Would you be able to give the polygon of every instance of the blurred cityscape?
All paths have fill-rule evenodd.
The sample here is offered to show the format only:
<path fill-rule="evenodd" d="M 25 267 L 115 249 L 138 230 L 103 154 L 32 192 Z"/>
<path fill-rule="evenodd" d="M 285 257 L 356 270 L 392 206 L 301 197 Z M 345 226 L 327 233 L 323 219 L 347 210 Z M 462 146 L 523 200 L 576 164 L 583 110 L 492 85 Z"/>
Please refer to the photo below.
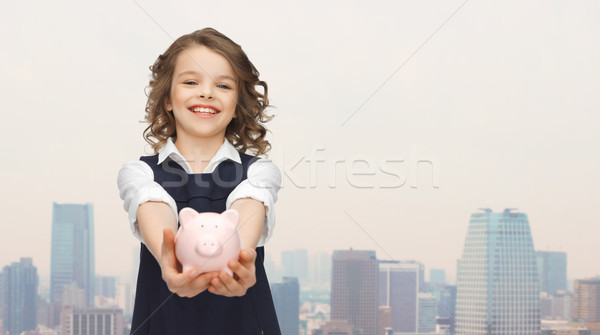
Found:
<path fill-rule="evenodd" d="M 512 334 L 600 334 L 600 277 L 567 280 L 567 256 L 565 252 L 535 250 L 527 215 L 510 208 L 496 213 L 490 209 L 480 209 L 471 214 L 461 258 L 457 260 L 456 281 L 449 280 L 446 269 L 426 269 L 426 265 L 416 260 L 393 260 L 384 258 L 385 251 L 347 249 L 315 253 L 305 249 L 283 251 L 280 263 L 275 263 L 268 253 L 265 263 L 282 333 L 286 335 Z M 33 258 L 23 258 L 3 267 L 0 276 L 0 334 L 122 335 L 130 332 L 137 268 L 133 268 L 129 279 L 95 274 L 94 259 L 94 220 L 92 204 L 54 204 L 52 216 L 51 271 L 49 279 L 40 279 Z"/>

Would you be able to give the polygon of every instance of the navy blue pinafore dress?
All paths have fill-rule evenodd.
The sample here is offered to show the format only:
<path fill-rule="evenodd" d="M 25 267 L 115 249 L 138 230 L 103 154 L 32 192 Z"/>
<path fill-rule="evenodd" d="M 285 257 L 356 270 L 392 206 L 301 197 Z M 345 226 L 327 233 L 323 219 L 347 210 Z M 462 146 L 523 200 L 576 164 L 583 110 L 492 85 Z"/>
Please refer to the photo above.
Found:
<path fill-rule="evenodd" d="M 192 298 L 184 298 L 170 292 L 162 278 L 160 266 L 144 244 L 141 244 L 141 253 L 131 333 L 135 335 L 234 335 L 281 334 L 278 323 L 270 290 L 263 263 L 264 257 L 264 247 L 257 247 L 256 270 L 256 284 L 248 290 L 244 296 L 231 298 L 212 294 L 206 291 Z M 240 153 L 242 164 L 228 160 L 220 163 L 213 173 L 188 175 L 181 166 L 169 158 L 158 164 L 158 155 L 141 157 L 154 171 L 154 180 L 164 188 L 176 202 L 178 211 L 185 207 L 190 207 L 199 212 L 225 212 L 227 197 L 239 183 L 246 179 L 248 168 L 258 158 Z"/>

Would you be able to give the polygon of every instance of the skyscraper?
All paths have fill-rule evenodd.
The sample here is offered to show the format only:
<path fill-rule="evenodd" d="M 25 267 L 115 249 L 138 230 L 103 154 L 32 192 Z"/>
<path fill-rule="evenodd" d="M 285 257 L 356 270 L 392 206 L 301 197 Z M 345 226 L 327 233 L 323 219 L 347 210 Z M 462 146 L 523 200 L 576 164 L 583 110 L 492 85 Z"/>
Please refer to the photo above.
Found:
<path fill-rule="evenodd" d="M 542 319 L 553 320 L 571 320 L 572 311 L 573 293 L 566 291 L 560 291 L 555 294 L 550 295 L 546 292 L 541 292 L 540 303 L 540 310 Z"/>
<path fill-rule="evenodd" d="M 21 258 L 20 262 L 15 262 L 4 267 L 1 276 L 1 283 L 2 291 L 0 295 L 3 325 L 2 324 L 3 331 L 7 332 L 11 335 L 19 335 L 22 331 L 35 329 L 37 325 L 37 304 L 39 279 L 36 266 L 34 266 L 31 258 Z"/>
<path fill-rule="evenodd" d="M 92 307 L 94 303 L 95 268 L 94 263 L 94 235 L 93 212 L 92 204 L 61 204 L 53 203 L 51 254 L 51 271 L 50 300 L 54 303 L 61 303 L 65 285 L 75 285 L 84 291 L 88 306 Z"/>
<path fill-rule="evenodd" d="M 391 328 L 396 332 L 418 332 L 418 295 L 420 290 L 419 286 L 421 273 L 419 263 L 413 262 L 406 263 L 399 261 L 380 261 L 379 268 L 379 283 L 378 302 L 380 306 L 389 306 L 391 309 Z"/>
<path fill-rule="evenodd" d="M 301 283 L 305 283 L 308 279 L 308 251 L 305 249 L 299 249 L 291 251 L 286 251 L 282 252 L 282 263 L 284 270 L 284 276 L 289 277 L 294 277 L 298 278 Z"/>
<path fill-rule="evenodd" d="M 309 258 L 309 281 L 313 284 L 329 284 L 331 279 L 331 254 L 323 252 L 312 254 Z"/>
<path fill-rule="evenodd" d="M 346 320 L 357 330 L 361 331 L 365 335 L 372 335 L 376 334 L 378 325 L 377 320 L 378 311 L 377 292 L 378 262 L 374 251 L 351 250 L 335 250 L 332 257 L 331 311 L 331 320 L 338 321 Z"/>
<path fill-rule="evenodd" d="M 95 286 L 96 291 L 96 295 L 108 298 L 116 298 L 117 277 L 111 276 L 97 276 Z"/>
<path fill-rule="evenodd" d="M 540 291 L 550 294 L 554 294 L 560 291 L 567 291 L 567 254 L 564 252 L 540 251 L 536 251 L 536 256 Z"/>
<path fill-rule="evenodd" d="M 540 334 L 539 292 L 536 261 L 531 232 L 526 214 L 511 212 L 511 208 L 495 214 L 489 209 L 485 209 L 481 212 L 472 214 L 466 237 L 464 249 L 458 270 L 456 318 L 456 334 L 526 335 L 531 334 Z"/>
<path fill-rule="evenodd" d="M 429 293 L 422 292 L 418 294 L 418 333 L 432 333 L 436 331 L 436 319 L 438 306 L 437 305 L 438 301 L 434 296 Z"/>
<path fill-rule="evenodd" d="M 124 330 L 123 310 L 119 309 L 106 309 L 92 308 L 79 310 L 70 306 L 65 306 L 62 312 L 61 321 L 61 330 L 63 335 L 124 335 Z"/>
<path fill-rule="evenodd" d="M 446 283 L 446 279 L 445 270 L 443 269 L 431 269 L 430 271 L 430 275 L 429 282 L 432 283 L 444 284 Z"/>
<path fill-rule="evenodd" d="M 452 334 L 454 333 L 455 308 L 456 304 L 456 285 L 448 285 L 437 283 L 428 283 L 426 286 L 426 291 L 437 299 L 437 319 L 438 323 L 442 322 L 447 326 Z"/>
<path fill-rule="evenodd" d="M 593 279 L 585 279 L 575 280 L 574 284 L 573 305 L 573 311 L 572 318 L 579 321 L 588 322 L 600 322 L 600 277 Z"/>
<path fill-rule="evenodd" d="M 272 295 L 282 335 L 297 335 L 299 332 L 299 308 L 300 288 L 297 277 L 283 277 L 283 283 L 273 283 L 271 286 Z"/>

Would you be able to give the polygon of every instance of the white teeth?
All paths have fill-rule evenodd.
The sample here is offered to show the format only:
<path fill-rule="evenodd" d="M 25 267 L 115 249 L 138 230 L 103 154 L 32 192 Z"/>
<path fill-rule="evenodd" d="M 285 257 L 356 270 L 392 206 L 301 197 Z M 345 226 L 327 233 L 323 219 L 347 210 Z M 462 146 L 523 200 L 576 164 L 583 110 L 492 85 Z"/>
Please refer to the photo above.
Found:
<path fill-rule="evenodd" d="M 195 107 L 190 110 L 195 113 L 206 113 L 215 114 L 218 113 L 214 110 L 210 108 L 199 107 Z"/>

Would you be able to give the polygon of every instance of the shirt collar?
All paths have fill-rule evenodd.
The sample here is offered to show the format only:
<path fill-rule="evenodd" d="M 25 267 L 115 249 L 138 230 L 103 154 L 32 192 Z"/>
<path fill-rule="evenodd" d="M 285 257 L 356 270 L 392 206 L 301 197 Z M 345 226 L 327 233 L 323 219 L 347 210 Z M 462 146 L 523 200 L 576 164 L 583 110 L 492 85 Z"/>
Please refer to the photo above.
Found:
<path fill-rule="evenodd" d="M 241 159 L 239 153 L 231 143 L 226 138 L 224 142 L 215 154 L 205 169 L 202 173 L 212 173 L 220 163 L 226 160 L 231 160 L 241 165 Z M 173 138 L 168 138 L 166 144 L 158 150 L 158 164 L 161 164 L 166 158 L 170 158 L 177 163 L 189 174 L 194 173 L 188 163 L 179 152 L 172 139 Z"/>

